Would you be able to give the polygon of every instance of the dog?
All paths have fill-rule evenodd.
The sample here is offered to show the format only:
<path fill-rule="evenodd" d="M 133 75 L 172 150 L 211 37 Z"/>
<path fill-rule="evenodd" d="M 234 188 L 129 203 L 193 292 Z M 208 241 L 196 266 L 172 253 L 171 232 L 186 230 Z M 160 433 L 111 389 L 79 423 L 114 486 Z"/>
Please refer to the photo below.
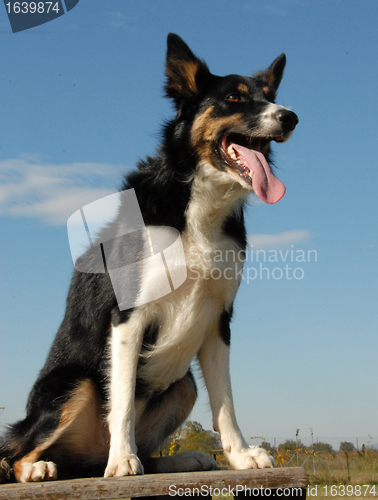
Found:
<path fill-rule="evenodd" d="M 215 431 L 219 432 L 225 454 L 235 470 L 274 467 L 274 459 L 261 448 L 250 449 L 241 433 L 234 412 L 229 369 L 230 327 L 234 301 L 241 279 L 246 243 L 243 209 L 252 191 L 265 203 L 276 203 L 285 194 L 285 187 L 270 168 L 270 146 L 272 141 L 283 142 L 289 138 L 298 122 L 297 114 L 275 103 L 276 93 L 282 78 L 286 60 L 285 54 L 279 55 L 268 68 L 249 77 L 234 75 L 221 77 L 211 74 L 206 64 L 195 56 L 183 40 L 175 34 L 168 34 L 165 93 L 175 104 L 176 116 L 165 125 L 162 142 L 155 157 L 147 157 L 124 181 L 123 190 L 134 189 L 145 225 L 152 231 L 160 227 L 173 227 L 180 236 L 186 264 L 186 278 L 181 286 L 160 298 L 125 310 L 119 307 L 108 273 L 74 271 L 68 295 L 65 315 L 44 365 L 29 395 L 25 418 L 9 427 L 0 447 L 0 480 L 26 482 L 94 476 L 114 477 L 150 473 L 216 469 L 215 460 L 200 452 L 184 453 L 166 457 L 156 456 L 165 440 L 185 422 L 196 400 L 197 390 L 191 367 L 194 357 L 198 360 L 209 395 Z M 135 248 L 149 244 L 140 237 L 127 252 L 139 252 Z M 116 229 L 124 223 L 119 214 L 110 225 Z M 114 239 L 115 249 L 122 253 L 121 240 Z M 140 291 L 146 288 L 142 272 L 139 282 Z M 214 255 L 223 255 L 216 263 Z"/>

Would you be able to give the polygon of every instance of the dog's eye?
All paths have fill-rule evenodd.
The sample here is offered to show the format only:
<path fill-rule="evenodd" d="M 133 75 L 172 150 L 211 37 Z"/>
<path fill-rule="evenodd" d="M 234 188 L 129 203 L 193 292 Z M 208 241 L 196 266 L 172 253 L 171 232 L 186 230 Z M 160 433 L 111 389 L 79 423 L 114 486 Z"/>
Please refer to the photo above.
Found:
<path fill-rule="evenodd" d="M 241 96 L 239 94 L 235 93 L 231 94 L 227 97 L 227 99 L 228 101 L 236 103 L 241 101 Z"/>

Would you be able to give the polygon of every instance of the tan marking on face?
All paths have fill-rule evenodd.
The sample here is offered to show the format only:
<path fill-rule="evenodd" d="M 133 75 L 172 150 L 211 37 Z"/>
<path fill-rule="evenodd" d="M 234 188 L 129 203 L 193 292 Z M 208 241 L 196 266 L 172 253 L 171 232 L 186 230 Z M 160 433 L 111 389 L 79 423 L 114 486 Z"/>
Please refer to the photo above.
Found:
<path fill-rule="evenodd" d="M 194 121 L 191 131 L 191 137 L 193 146 L 194 146 L 199 142 L 200 142 L 203 134 L 203 130 L 206 128 L 206 124 L 208 120 L 212 120 L 211 119 L 210 117 L 214 109 L 214 106 L 210 106 L 206 111 L 197 117 Z"/>
<path fill-rule="evenodd" d="M 238 86 L 238 90 L 243 93 L 248 93 L 248 88 L 245 84 L 241 83 Z"/>
<path fill-rule="evenodd" d="M 202 114 L 197 117 L 194 121 L 191 132 L 191 141 L 193 146 L 197 151 L 202 159 L 211 160 L 211 158 L 214 142 L 219 136 L 220 130 L 226 127 L 233 128 L 240 128 L 244 126 L 242 115 L 241 113 L 221 118 L 217 118 L 211 117 L 214 107 L 212 106 Z"/>

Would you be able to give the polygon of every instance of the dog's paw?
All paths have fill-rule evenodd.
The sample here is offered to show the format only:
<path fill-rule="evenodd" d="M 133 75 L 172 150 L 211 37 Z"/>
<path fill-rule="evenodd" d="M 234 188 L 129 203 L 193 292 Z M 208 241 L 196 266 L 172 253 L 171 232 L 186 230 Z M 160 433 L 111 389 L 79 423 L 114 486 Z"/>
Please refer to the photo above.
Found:
<path fill-rule="evenodd" d="M 132 454 L 126 456 L 114 459 L 109 460 L 108 464 L 105 470 L 104 477 L 116 477 L 127 476 L 131 475 L 144 474 L 144 470 L 141 462 L 137 456 Z"/>
<path fill-rule="evenodd" d="M 57 469 L 56 465 L 52 462 L 38 461 L 40 462 L 31 463 L 29 462 L 23 463 L 21 476 L 19 480 L 23 483 L 44 481 L 55 480 L 57 479 Z"/>
<path fill-rule="evenodd" d="M 275 467 L 275 461 L 273 457 L 267 453 L 265 449 L 257 447 L 253 448 L 245 448 L 240 451 L 235 451 L 227 454 L 230 464 L 237 470 L 255 469 L 270 468 Z"/>

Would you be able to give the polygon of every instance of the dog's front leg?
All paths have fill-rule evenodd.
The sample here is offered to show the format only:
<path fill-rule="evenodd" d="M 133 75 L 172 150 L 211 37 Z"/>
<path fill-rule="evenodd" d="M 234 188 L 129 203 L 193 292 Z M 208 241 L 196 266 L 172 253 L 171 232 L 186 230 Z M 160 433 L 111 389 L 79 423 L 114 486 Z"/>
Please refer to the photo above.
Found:
<path fill-rule="evenodd" d="M 199 352 L 198 356 L 205 382 L 209 395 L 213 418 L 214 430 L 220 433 L 223 449 L 231 465 L 237 470 L 248 469 L 273 467 L 275 464 L 274 459 L 262 448 L 250 448 L 243 437 L 237 423 L 234 409 L 229 368 L 229 358 L 230 348 L 222 339 L 219 331 L 214 331 L 206 340 Z"/>
<path fill-rule="evenodd" d="M 143 467 L 137 455 L 137 448 L 135 442 L 135 390 L 137 365 L 142 343 L 144 330 L 141 326 L 142 321 L 137 321 L 132 317 L 126 322 L 112 327 L 111 338 L 111 360 L 110 383 L 110 409 L 108 420 L 110 435 L 110 448 L 107 466 L 105 472 L 105 477 L 143 474 Z"/>

